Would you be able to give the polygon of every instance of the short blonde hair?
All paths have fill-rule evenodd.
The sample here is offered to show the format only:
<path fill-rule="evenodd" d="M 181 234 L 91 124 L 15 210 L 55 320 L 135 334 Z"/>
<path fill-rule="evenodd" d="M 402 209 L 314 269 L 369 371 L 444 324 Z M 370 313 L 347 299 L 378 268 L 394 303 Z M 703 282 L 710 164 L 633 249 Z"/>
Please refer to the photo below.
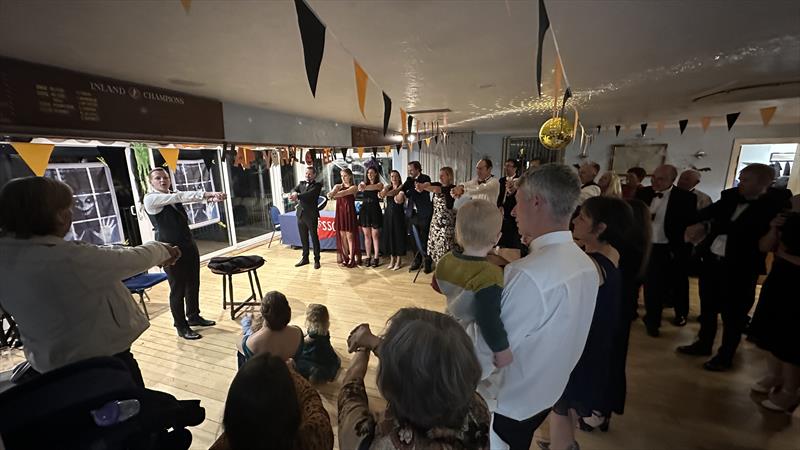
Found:
<path fill-rule="evenodd" d="M 456 220 L 456 240 L 462 247 L 479 248 L 485 247 L 496 244 L 498 235 L 502 226 L 502 215 L 496 205 L 486 200 L 480 199 L 475 199 L 467 202 L 458 209 Z"/>
<path fill-rule="evenodd" d="M 309 304 L 306 311 L 306 323 L 307 333 L 309 334 L 313 333 L 319 335 L 327 335 L 329 332 L 329 326 L 330 322 L 328 309 L 324 305 L 318 304 Z"/>

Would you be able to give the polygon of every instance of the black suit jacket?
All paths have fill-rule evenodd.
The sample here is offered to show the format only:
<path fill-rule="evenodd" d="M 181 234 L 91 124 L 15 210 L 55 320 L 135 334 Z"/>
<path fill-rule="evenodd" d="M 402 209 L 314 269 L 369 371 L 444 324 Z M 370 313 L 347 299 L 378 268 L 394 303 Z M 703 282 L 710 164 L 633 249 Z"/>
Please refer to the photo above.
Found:
<path fill-rule="evenodd" d="M 734 261 L 743 268 L 761 274 L 766 273 L 765 258 L 765 253 L 761 252 L 758 245 L 760 238 L 769 231 L 770 223 L 775 216 L 785 209 L 790 208 L 790 202 L 791 192 L 786 189 L 777 189 L 771 188 L 763 195 L 756 200 L 751 202 L 735 221 L 731 219 L 738 205 L 746 200 L 739 194 L 738 188 L 731 188 L 722 192 L 719 200 L 698 212 L 697 222 L 707 222 L 709 232 L 707 237 L 701 245 L 707 251 L 718 235 L 727 235 L 725 251 L 725 257 Z"/>
<path fill-rule="evenodd" d="M 433 207 L 429 191 L 416 192 L 415 183 L 417 182 L 422 183 L 431 182 L 431 178 L 427 175 L 421 174 L 415 179 L 409 176 L 402 186 L 402 190 L 408 199 L 410 199 L 418 215 L 429 217 L 433 215 Z"/>
<path fill-rule="evenodd" d="M 506 196 L 506 191 L 507 177 L 503 177 L 499 179 L 500 189 L 497 201 L 497 207 L 503 207 L 504 219 L 513 219 L 511 213 L 513 209 L 516 205 L 516 199 L 514 195 L 510 195 Z M 505 196 L 505 202 L 503 201 Z"/>
<path fill-rule="evenodd" d="M 296 213 L 298 220 L 314 220 L 319 218 L 318 201 L 323 185 L 315 180 L 310 183 L 303 181 L 298 184 L 293 191 L 298 193 L 298 204 L 296 208 Z"/>
<path fill-rule="evenodd" d="M 664 230 L 670 246 L 676 249 L 690 250 L 690 245 L 685 242 L 684 237 L 685 231 L 688 225 L 696 222 L 697 210 L 696 195 L 692 193 L 673 186 L 670 193 L 664 221 Z M 649 207 L 657 194 L 651 186 L 647 186 L 637 190 L 636 194 L 636 198 L 642 201 Z"/>

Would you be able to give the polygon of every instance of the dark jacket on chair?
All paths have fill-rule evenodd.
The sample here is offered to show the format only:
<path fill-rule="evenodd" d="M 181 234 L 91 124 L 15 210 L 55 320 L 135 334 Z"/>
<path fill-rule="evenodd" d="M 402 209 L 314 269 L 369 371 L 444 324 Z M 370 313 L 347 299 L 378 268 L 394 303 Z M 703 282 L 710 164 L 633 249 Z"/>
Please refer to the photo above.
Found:
<path fill-rule="evenodd" d="M 323 185 L 315 180 L 310 183 L 303 181 L 296 186 L 293 191 L 298 193 L 298 204 L 296 208 L 296 213 L 298 220 L 311 220 L 318 219 L 319 215 L 319 212 L 317 204 Z"/>
<path fill-rule="evenodd" d="M 670 193 L 664 221 L 664 230 L 670 246 L 676 249 L 684 249 L 688 252 L 690 248 L 688 244 L 685 243 L 684 236 L 687 226 L 696 222 L 697 209 L 696 196 L 692 193 L 673 186 Z M 656 193 L 651 185 L 637 190 L 636 194 L 636 198 L 642 201 L 649 207 L 656 195 Z"/>

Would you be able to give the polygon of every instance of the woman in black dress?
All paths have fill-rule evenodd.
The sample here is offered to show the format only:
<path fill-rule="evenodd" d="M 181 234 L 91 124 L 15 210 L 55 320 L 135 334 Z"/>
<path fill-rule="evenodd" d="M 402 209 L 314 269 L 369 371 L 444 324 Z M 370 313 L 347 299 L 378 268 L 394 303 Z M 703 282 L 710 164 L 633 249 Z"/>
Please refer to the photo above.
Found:
<path fill-rule="evenodd" d="M 550 435 L 552 448 L 570 448 L 574 443 L 574 425 L 570 415 L 574 414 L 581 418 L 597 415 L 608 417 L 613 407 L 611 398 L 608 394 L 613 372 L 611 355 L 615 352 L 615 338 L 619 335 L 620 317 L 622 313 L 622 273 L 620 266 L 624 249 L 634 222 L 632 209 L 624 200 L 611 197 L 594 197 L 585 201 L 578 215 L 573 221 L 574 226 L 573 235 L 597 265 L 600 282 L 593 318 L 582 355 L 572 372 L 564 392 L 553 408 L 550 418 Z M 605 421 L 603 428 L 608 427 Z"/>
<path fill-rule="evenodd" d="M 364 195 L 359 214 L 359 223 L 363 232 L 366 254 L 365 267 L 376 267 L 380 264 L 379 255 L 379 249 L 380 229 L 383 223 L 383 216 L 378 195 L 383 190 L 384 186 L 381 182 L 376 167 L 370 167 L 367 171 L 366 180 L 359 185 L 359 190 Z"/>
<path fill-rule="evenodd" d="M 405 195 L 402 191 L 402 179 L 398 171 L 392 170 L 390 173 L 390 183 L 379 193 L 380 197 L 386 199 L 386 204 L 383 217 L 384 223 L 382 236 L 382 245 L 383 253 L 390 256 L 390 264 L 387 269 L 398 270 L 402 267 L 402 258 L 406 253 L 406 247 L 407 231 L 404 211 Z"/>

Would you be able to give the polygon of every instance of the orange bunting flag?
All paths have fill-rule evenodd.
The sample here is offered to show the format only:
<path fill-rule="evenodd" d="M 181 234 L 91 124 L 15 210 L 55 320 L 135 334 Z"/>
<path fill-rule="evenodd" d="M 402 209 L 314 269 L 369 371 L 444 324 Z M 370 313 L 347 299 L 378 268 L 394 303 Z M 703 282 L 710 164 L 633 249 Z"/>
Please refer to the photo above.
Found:
<path fill-rule="evenodd" d="M 368 76 L 367 74 L 355 59 L 354 60 L 355 77 L 357 90 L 359 108 L 361 112 L 363 117 L 366 118 L 365 113 L 365 104 L 366 92 Z"/>
<path fill-rule="evenodd" d="M 710 125 L 711 121 L 711 117 L 706 116 L 701 119 L 702 128 L 704 132 L 706 132 Z"/>
<path fill-rule="evenodd" d="M 554 117 L 557 114 L 558 108 L 559 93 L 561 88 L 562 74 L 562 67 L 560 58 L 556 57 L 555 69 L 554 70 L 554 75 L 553 112 Z"/>
<path fill-rule="evenodd" d="M 13 147 L 35 175 L 40 177 L 44 175 L 51 155 L 55 145 L 49 144 L 13 143 L 11 143 Z"/>
<path fill-rule="evenodd" d="M 387 156 L 389 156 L 391 153 L 391 146 L 387 145 L 388 146 L 384 146 L 384 151 Z"/>
<path fill-rule="evenodd" d="M 776 111 L 777 107 L 772 107 L 760 108 L 760 112 L 763 124 L 765 127 L 768 126 L 774 115 Z"/>
<path fill-rule="evenodd" d="M 407 121 L 407 113 L 405 110 L 401 108 L 400 111 L 401 115 L 401 119 L 402 135 L 404 136 L 408 134 Z"/>
<path fill-rule="evenodd" d="M 160 148 L 159 151 L 164 159 L 168 167 L 173 171 L 177 171 L 177 162 L 179 154 L 179 148 Z"/>
<path fill-rule="evenodd" d="M 186 14 L 189 14 L 191 7 L 192 0 L 181 0 L 181 4 L 182 4 L 184 11 L 185 9 Z"/>
<path fill-rule="evenodd" d="M 364 147 L 357 147 L 357 152 L 359 156 L 359 158 L 362 158 L 363 156 L 364 151 Z"/>
<path fill-rule="evenodd" d="M 657 131 L 658 135 L 661 135 L 663 131 L 664 127 L 664 122 L 662 121 L 658 121 L 657 124 Z"/>
<path fill-rule="evenodd" d="M 427 146 L 430 147 L 430 143 L 431 139 L 430 137 L 424 140 Z"/>

